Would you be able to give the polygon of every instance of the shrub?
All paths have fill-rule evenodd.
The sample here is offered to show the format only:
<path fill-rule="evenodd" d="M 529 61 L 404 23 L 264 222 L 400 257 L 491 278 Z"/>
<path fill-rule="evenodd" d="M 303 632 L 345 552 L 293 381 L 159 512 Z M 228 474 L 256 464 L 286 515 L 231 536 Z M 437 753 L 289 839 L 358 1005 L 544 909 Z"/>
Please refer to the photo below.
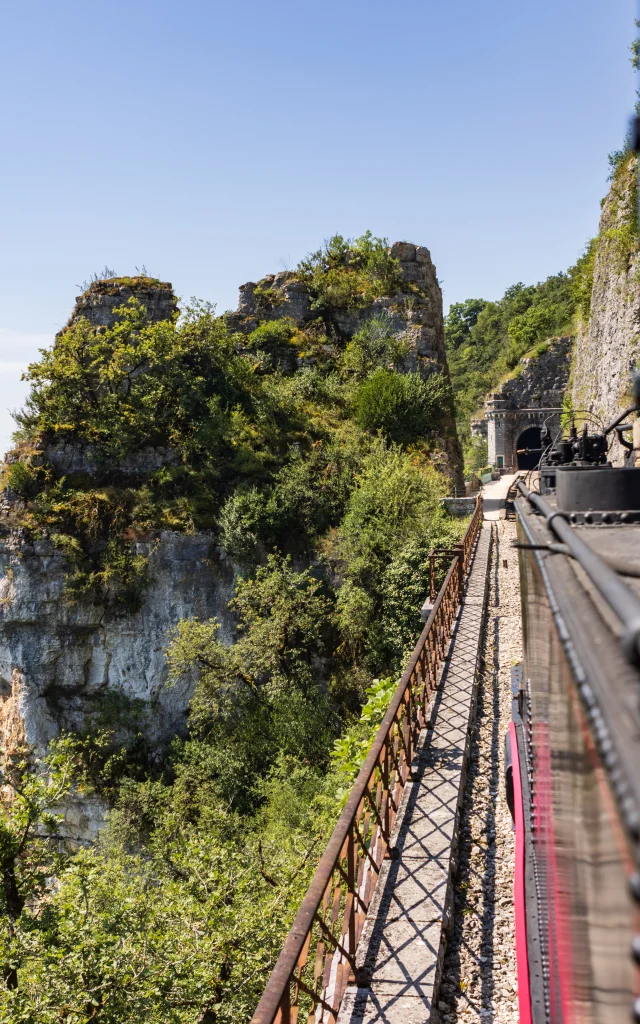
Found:
<path fill-rule="evenodd" d="M 275 476 L 273 483 L 264 488 L 238 489 L 225 503 L 219 518 L 222 545 L 231 556 L 246 564 L 257 561 L 260 549 L 276 548 L 296 553 L 309 551 L 314 541 L 329 528 L 338 523 L 344 511 L 360 456 L 358 444 L 342 443 L 337 439 L 329 443 L 317 443 L 307 455 L 294 448 L 290 455 L 290 459 Z"/>
<path fill-rule="evenodd" d="M 221 795 L 226 799 L 251 801 L 253 789 L 279 750 L 320 764 L 326 755 L 334 726 L 326 687 L 317 668 L 332 650 L 332 620 L 330 603 L 322 584 L 309 570 L 297 573 L 289 560 L 270 554 L 266 566 L 258 568 L 253 578 L 239 581 L 230 607 L 238 621 L 238 637 L 230 647 L 218 640 L 219 624 L 214 620 L 204 622 L 195 619 L 181 622 L 169 647 L 168 660 L 173 680 L 196 673 L 197 685 L 191 705 L 190 724 L 192 736 L 214 750 L 208 758 L 213 767 Z M 242 764 L 242 785 L 238 785 L 237 765 Z"/>
<path fill-rule="evenodd" d="M 264 369 L 273 369 L 278 365 L 290 371 L 296 370 L 296 350 L 292 342 L 299 332 L 294 322 L 288 318 L 283 318 L 278 320 L 265 322 L 250 334 L 247 340 L 248 348 L 258 355 L 266 356 L 264 363 Z"/>
<path fill-rule="evenodd" d="M 259 540 L 265 533 L 268 527 L 267 496 L 254 487 L 249 489 L 239 489 L 231 495 L 221 510 L 219 521 L 222 546 L 231 557 L 242 563 L 251 563 L 256 559 Z"/>
<path fill-rule="evenodd" d="M 366 375 L 379 367 L 391 368 L 400 366 L 408 354 L 409 346 L 405 339 L 394 330 L 394 320 L 385 313 L 369 318 L 353 337 L 347 346 L 343 358 L 343 367 L 360 375 Z"/>
<path fill-rule="evenodd" d="M 361 428 L 371 433 L 381 432 L 387 438 L 400 444 L 408 444 L 433 432 L 441 422 L 443 410 L 449 399 L 449 386 L 443 375 L 434 375 L 425 381 L 418 373 L 398 374 L 380 367 L 362 383 L 356 393 L 353 404 L 354 418 Z"/>
<path fill-rule="evenodd" d="M 386 239 L 377 238 L 367 231 L 364 236 L 354 239 L 345 239 L 339 234 L 326 241 L 322 248 L 301 261 L 295 274 L 308 285 L 313 297 L 313 307 L 321 313 L 331 307 L 361 307 L 374 298 L 404 290 L 405 285 L 400 270 L 398 261 L 391 257 Z"/>
<path fill-rule="evenodd" d="M 30 498 L 35 496 L 38 492 L 40 488 L 41 475 L 37 468 L 25 462 L 20 461 L 10 464 L 6 477 L 6 483 L 15 493 L 24 498 Z"/>
<path fill-rule="evenodd" d="M 224 327 L 209 308 L 193 307 L 178 326 L 171 321 L 150 323 L 143 307 L 133 298 L 122 309 L 115 327 L 99 332 L 82 318 L 58 336 L 52 349 L 45 351 L 40 361 L 30 365 L 26 377 L 32 386 L 25 410 L 15 417 L 30 436 L 48 436 L 92 445 L 99 461 L 117 463 L 130 453 L 152 446 L 175 447 L 186 457 L 211 459 L 211 441 L 216 455 L 224 442 L 230 411 L 236 406 L 247 411 L 255 407 L 258 387 L 247 363 L 237 355 Z"/>
<path fill-rule="evenodd" d="M 584 252 L 570 272 L 573 299 L 582 324 L 586 326 L 590 317 L 594 270 L 597 250 L 597 238 L 589 240 Z"/>
<path fill-rule="evenodd" d="M 482 467 L 486 465 L 488 457 L 488 443 L 486 439 L 479 437 L 474 437 L 465 451 L 464 457 L 465 474 L 476 474 L 481 471 Z"/>

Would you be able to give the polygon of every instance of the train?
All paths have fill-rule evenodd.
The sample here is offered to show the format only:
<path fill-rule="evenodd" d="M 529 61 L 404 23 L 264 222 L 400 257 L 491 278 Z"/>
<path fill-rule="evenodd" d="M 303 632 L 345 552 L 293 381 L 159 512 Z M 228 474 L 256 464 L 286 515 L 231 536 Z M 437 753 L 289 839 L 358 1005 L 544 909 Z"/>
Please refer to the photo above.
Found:
<path fill-rule="evenodd" d="M 640 1021 L 640 419 L 631 420 L 640 410 L 640 384 L 636 381 L 634 403 L 608 425 L 570 423 L 554 438 L 544 429 L 536 471 L 519 478 L 512 508 L 516 518 L 523 629 L 523 661 L 512 669 L 513 712 L 506 739 L 506 790 L 515 830 L 515 924 L 520 1024 L 612 1024 L 628 1020 Z M 617 436 L 625 464 L 611 465 L 610 448 Z"/>

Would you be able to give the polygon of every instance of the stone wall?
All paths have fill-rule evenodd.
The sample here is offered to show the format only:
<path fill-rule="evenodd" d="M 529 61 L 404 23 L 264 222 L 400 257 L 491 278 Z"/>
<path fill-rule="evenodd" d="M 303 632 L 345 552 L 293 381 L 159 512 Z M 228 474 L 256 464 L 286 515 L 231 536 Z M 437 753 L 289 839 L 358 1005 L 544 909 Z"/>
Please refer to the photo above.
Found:
<path fill-rule="evenodd" d="M 632 156 L 615 177 L 603 206 L 595 259 L 589 321 L 581 329 L 576 341 L 571 393 L 573 405 L 576 410 L 586 410 L 603 422 L 610 420 L 631 403 L 631 374 L 640 359 L 640 251 L 636 234 L 631 226 L 637 214 L 635 208 L 637 160 Z M 622 464 L 623 452 L 615 440 L 610 455 L 614 464 Z"/>
<path fill-rule="evenodd" d="M 475 496 L 466 496 L 464 497 L 447 497 L 441 500 L 443 505 L 449 514 L 457 518 L 464 518 L 473 514 L 475 508 L 476 500 Z"/>

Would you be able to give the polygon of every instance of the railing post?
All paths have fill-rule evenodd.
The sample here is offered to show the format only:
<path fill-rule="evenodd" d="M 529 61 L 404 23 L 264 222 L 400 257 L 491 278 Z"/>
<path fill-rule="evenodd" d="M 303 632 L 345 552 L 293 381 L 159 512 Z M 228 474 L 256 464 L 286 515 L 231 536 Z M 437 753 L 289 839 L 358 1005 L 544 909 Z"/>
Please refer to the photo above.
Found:
<path fill-rule="evenodd" d="M 389 753 L 388 737 L 384 745 L 384 753 L 382 771 L 383 795 L 386 791 L 386 798 L 384 812 L 384 818 L 385 840 L 387 847 L 389 846 L 391 831 L 391 811 L 390 788 Z"/>
<path fill-rule="evenodd" d="M 461 601 L 464 589 L 465 559 L 464 544 L 457 545 L 457 550 L 458 564 L 457 568 L 458 584 L 458 601 Z"/>
<path fill-rule="evenodd" d="M 280 1024 L 291 1024 L 291 1005 L 290 978 L 285 988 L 280 1005 Z"/>
<path fill-rule="evenodd" d="M 347 850 L 347 867 L 348 891 L 352 899 L 351 913 L 349 918 L 348 935 L 348 951 L 351 957 L 355 958 L 356 940 L 356 897 L 357 877 L 355 827 L 355 821 L 349 830 L 349 834 Z"/>
<path fill-rule="evenodd" d="M 411 765 L 413 757 L 413 741 L 412 718 L 412 687 L 410 681 L 407 693 L 407 739 L 406 743 L 407 757 L 407 776 L 411 776 Z"/>

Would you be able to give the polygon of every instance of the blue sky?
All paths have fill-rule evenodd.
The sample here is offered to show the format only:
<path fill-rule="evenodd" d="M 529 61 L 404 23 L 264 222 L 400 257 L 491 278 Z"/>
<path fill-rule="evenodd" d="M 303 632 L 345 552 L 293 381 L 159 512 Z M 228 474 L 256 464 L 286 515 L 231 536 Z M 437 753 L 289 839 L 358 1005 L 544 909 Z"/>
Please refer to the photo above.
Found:
<path fill-rule="evenodd" d="M 0 451 L 12 429 L 5 410 L 21 403 L 20 369 L 67 319 L 80 283 L 106 264 L 122 275 L 141 267 L 173 284 L 178 294 L 216 301 L 220 311 L 236 306 L 238 284 L 294 264 L 335 231 L 354 237 L 369 228 L 376 234 L 429 246 L 444 289 L 445 304 L 471 296 L 497 298 L 514 281 L 534 282 L 570 265 L 597 228 L 600 199 L 606 191 L 607 153 L 620 145 L 634 100 L 634 76 L 627 57 L 635 12 L 633 0 L 511 0 L 407 0 L 403 3 L 356 0 L 244 2 L 222 4 L 216 0 L 112 0 L 108 5 L 72 0 L 25 0 L 3 5 L 0 49 Z"/>

